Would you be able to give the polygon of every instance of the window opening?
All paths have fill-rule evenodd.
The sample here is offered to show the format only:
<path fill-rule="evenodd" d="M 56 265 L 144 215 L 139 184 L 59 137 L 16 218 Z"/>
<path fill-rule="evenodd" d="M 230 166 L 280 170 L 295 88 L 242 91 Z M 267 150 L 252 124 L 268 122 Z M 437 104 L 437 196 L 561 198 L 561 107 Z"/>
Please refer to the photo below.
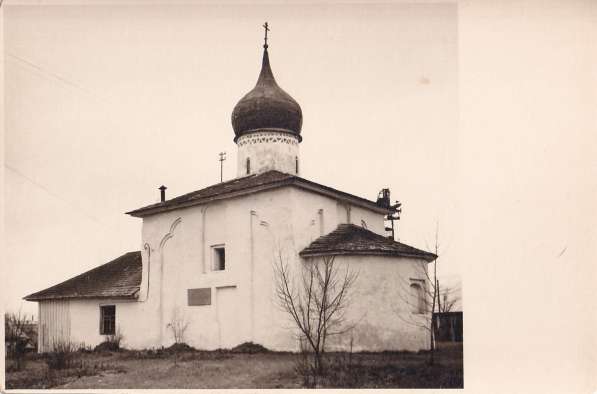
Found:
<path fill-rule="evenodd" d="M 424 288 L 423 290 L 422 284 L 416 283 L 411 283 L 410 287 L 412 298 L 412 313 L 423 314 L 425 313 L 426 305 L 424 293 Z"/>
<path fill-rule="evenodd" d="M 100 335 L 115 335 L 115 305 L 104 305 L 100 307 Z"/>
<path fill-rule="evenodd" d="M 213 249 L 213 262 L 214 260 L 213 269 L 215 271 L 220 271 L 225 270 L 226 266 L 225 257 L 225 247 L 223 246 L 214 246 Z"/>

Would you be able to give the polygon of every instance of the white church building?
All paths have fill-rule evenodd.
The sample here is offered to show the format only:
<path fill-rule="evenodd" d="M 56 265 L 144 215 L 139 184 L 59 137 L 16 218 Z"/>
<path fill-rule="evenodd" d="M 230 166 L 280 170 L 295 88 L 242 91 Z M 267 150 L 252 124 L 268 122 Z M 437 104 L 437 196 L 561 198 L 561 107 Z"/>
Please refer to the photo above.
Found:
<path fill-rule="evenodd" d="M 38 302 L 39 352 L 50 351 L 56 341 L 67 340 L 92 347 L 101 343 L 107 335 L 122 333 L 124 347 L 137 349 L 170 346 L 174 341 L 169 325 L 175 317 L 186 320 L 185 342 L 198 349 L 230 348 L 249 340 L 273 350 L 298 350 L 298 342 L 289 317 L 276 303 L 274 257 L 281 252 L 293 270 L 323 256 L 335 256 L 335 264 L 347 264 L 358 273 L 347 315 L 352 324 L 353 350 L 419 350 L 429 348 L 429 334 L 425 328 L 408 322 L 425 319 L 418 304 L 427 285 L 425 271 L 435 255 L 396 241 L 386 228 L 386 219 L 395 212 L 387 199 L 370 200 L 301 178 L 301 158 L 299 152 L 301 141 L 302 112 L 298 103 L 277 85 L 271 70 L 266 40 L 260 73 L 256 86 L 239 101 L 232 112 L 232 123 L 237 150 L 237 178 L 166 200 L 164 187 L 159 202 L 126 213 L 142 220 L 141 250 L 129 252 L 107 263 L 47 289 L 26 296 L 25 300 Z"/>

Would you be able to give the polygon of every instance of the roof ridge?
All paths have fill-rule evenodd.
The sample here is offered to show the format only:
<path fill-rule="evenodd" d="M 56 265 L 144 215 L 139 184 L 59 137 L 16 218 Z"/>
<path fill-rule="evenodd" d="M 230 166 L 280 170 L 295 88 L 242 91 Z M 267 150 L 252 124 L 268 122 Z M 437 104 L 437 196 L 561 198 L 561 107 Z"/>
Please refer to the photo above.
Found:
<path fill-rule="evenodd" d="M 177 200 L 186 197 L 193 195 L 201 191 L 217 186 L 229 184 L 233 182 L 238 181 L 258 175 L 259 174 L 249 174 L 251 175 L 246 175 L 242 177 L 236 178 L 230 180 L 209 185 L 204 187 L 166 200 L 162 201 L 140 208 L 141 209 L 152 207 L 157 207 Z"/>
<path fill-rule="evenodd" d="M 301 177 L 295 174 L 286 173 L 276 170 L 270 170 L 259 174 L 252 174 L 247 176 L 216 184 L 184 194 L 163 202 L 156 203 L 126 212 L 126 214 L 139 217 L 156 213 L 166 210 L 170 210 L 203 203 L 198 201 L 204 199 L 208 202 L 217 199 L 224 199 L 231 195 L 238 196 L 238 193 L 249 192 L 253 189 L 259 191 L 269 188 L 284 186 L 280 184 L 287 181 L 287 185 L 293 185 L 297 187 L 327 195 L 332 194 L 332 197 L 351 200 L 356 204 L 386 213 L 387 210 L 377 205 L 374 201 Z M 230 185 L 236 183 L 241 184 L 235 188 Z M 213 194 L 209 192 L 213 190 Z"/>

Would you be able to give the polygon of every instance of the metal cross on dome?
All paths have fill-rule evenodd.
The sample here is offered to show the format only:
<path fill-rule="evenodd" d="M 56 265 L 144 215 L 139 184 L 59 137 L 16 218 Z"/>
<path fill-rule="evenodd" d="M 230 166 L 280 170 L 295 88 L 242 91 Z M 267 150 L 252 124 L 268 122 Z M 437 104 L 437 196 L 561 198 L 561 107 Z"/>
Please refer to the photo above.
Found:
<path fill-rule="evenodd" d="M 270 31 L 269 27 L 268 22 L 265 22 L 265 24 L 263 26 L 265 30 L 265 35 L 264 42 L 265 40 L 264 47 L 264 48 L 268 48 L 267 39 L 267 35 L 268 31 Z"/>

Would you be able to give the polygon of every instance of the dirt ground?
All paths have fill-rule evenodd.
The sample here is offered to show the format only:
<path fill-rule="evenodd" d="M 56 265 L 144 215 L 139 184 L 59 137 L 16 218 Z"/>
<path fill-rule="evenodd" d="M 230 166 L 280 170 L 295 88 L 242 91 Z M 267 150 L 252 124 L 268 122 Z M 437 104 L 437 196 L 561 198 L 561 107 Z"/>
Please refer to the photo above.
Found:
<path fill-rule="evenodd" d="M 211 352 L 197 351 L 172 354 L 148 351 L 123 351 L 100 353 L 77 353 L 71 369 L 50 372 L 42 356 L 33 355 L 27 360 L 25 369 L 18 372 L 6 372 L 6 388 L 113 389 L 175 388 L 183 389 L 194 388 L 212 389 L 243 388 L 304 388 L 303 378 L 296 372 L 297 354 L 271 352 L 250 354 L 216 351 Z M 436 354 L 435 365 L 427 366 L 428 354 L 404 352 L 360 353 L 335 353 L 327 355 L 327 374 L 317 382 L 317 387 L 414 388 L 447 387 L 454 388 L 463 387 L 462 344 L 444 344 Z"/>

